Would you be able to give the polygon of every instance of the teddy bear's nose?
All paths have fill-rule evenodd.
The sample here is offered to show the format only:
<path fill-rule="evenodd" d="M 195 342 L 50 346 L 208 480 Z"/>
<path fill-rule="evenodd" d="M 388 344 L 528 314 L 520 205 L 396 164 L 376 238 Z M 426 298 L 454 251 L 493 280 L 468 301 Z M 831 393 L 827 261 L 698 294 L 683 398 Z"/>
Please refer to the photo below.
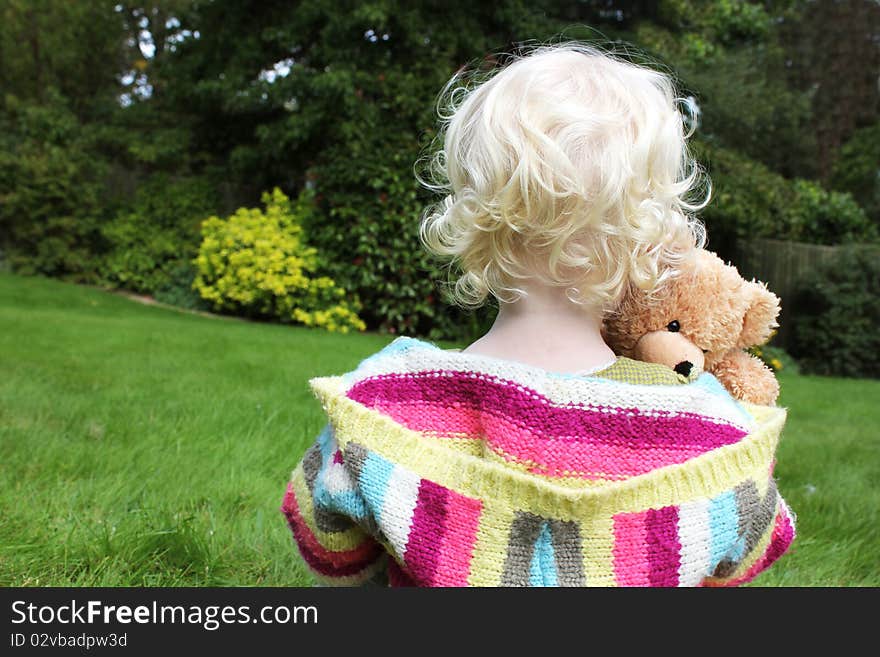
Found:
<path fill-rule="evenodd" d="M 689 361 L 682 361 L 675 365 L 674 370 L 677 373 L 683 376 L 688 377 L 694 365 Z"/>

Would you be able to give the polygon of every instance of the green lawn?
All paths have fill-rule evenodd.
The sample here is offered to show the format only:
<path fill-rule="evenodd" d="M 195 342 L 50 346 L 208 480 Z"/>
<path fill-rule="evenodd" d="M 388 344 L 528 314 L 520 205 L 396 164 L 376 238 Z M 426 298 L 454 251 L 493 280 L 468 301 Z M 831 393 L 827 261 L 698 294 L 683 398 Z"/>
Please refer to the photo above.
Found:
<path fill-rule="evenodd" d="M 310 583 L 278 509 L 289 472 L 322 426 L 323 416 L 306 383 L 313 375 L 341 373 L 393 339 L 373 334 L 337 336 L 316 330 L 202 317 L 139 304 L 101 291 L 43 279 L 0 276 L 0 585 L 296 585 Z M 782 402 L 791 409 L 776 468 L 780 488 L 799 518 L 796 546 L 756 583 L 764 585 L 880 585 L 880 441 L 878 437 L 880 382 L 785 376 Z"/>

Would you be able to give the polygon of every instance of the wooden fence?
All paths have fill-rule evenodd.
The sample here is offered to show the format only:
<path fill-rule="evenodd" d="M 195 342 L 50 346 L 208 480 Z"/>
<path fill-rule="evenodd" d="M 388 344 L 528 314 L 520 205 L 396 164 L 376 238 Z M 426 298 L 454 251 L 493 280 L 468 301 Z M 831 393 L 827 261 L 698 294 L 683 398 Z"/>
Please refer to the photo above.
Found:
<path fill-rule="evenodd" d="M 737 242 L 733 262 L 748 281 L 754 278 L 767 283 L 769 289 L 781 298 L 780 328 L 771 343 L 786 349 L 790 348 L 791 332 L 791 322 L 796 291 L 804 277 L 822 263 L 834 257 L 840 247 L 810 244 L 763 238 Z"/>

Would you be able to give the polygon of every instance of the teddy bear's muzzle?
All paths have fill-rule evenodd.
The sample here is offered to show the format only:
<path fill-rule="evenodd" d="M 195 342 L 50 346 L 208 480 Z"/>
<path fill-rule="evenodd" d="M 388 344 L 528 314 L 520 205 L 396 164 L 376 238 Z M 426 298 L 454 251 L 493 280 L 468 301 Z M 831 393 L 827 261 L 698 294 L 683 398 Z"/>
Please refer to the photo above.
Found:
<path fill-rule="evenodd" d="M 705 356 L 702 351 L 681 332 L 671 332 L 667 330 L 656 330 L 643 335 L 637 342 L 632 352 L 634 358 L 641 360 L 665 365 L 686 378 L 705 367 Z"/>

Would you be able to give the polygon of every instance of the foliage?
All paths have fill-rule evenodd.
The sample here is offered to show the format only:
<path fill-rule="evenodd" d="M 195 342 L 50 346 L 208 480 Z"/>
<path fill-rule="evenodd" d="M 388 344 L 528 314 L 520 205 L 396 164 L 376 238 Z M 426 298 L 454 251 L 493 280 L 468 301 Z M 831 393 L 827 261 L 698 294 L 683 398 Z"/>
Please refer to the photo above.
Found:
<path fill-rule="evenodd" d="M 802 179 L 788 180 L 763 165 L 732 150 L 705 140 L 693 140 L 692 145 L 697 160 L 707 168 L 712 182 L 712 201 L 702 212 L 713 246 L 725 252 L 736 239 L 764 237 L 830 245 L 860 241 L 877 241 L 877 229 L 849 194 L 825 190 L 814 182 Z"/>
<path fill-rule="evenodd" d="M 49 88 L 50 103 L 45 105 L 22 100 L 10 94 L 4 96 L 0 110 L 0 246 L 6 253 L 13 269 L 22 273 L 37 273 L 93 282 L 95 276 L 95 265 L 92 253 L 101 246 L 100 226 L 108 212 L 112 211 L 102 193 L 102 178 L 107 166 L 88 149 L 79 121 L 58 92 Z"/>
<path fill-rule="evenodd" d="M 486 332 L 492 311 L 491 307 L 469 312 L 444 304 L 441 284 L 446 273 L 421 247 L 418 237 L 419 218 L 426 202 L 407 166 L 408 154 L 394 153 L 384 162 L 374 162 L 352 172 L 345 166 L 343 158 L 329 161 L 314 172 L 313 182 L 320 194 L 308 228 L 312 240 L 323 257 L 322 265 L 335 280 L 345 281 L 346 287 L 355 290 L 363 303 L 362 317 L 367 324 L 388 332 L 443 338 L 461 337 Z M 331 184 L 334 188 L 331 203 L 322 193 Z M 372 189 L 371 197 L 366 197 L 364 189 Z"/>
<path fill-rule="evenodd" d="M 817 179 L 826 187 L 833 183 L 833 170 L 843 145 L 852 139 L 859 128 L 876 123 L 880 109 L 880 87 L 877 83 L 877 72 L 880 68 L 880 4 L 874 0 L 838 0 L 834 2 L 808 2 L 788 0 L 772 0 L 773 4 L 790 3 L 790 7 L 778 17 L 777 39 L 785 49 L 785 78 L 790 88 L 807 94 L 810 99 L 810 119 L 803 134 L 815 136 L 817 146 L 811 165 L 816 175 L 793 174 Z M 840 191 L 852 191 L 844 187 Z"/>
<path fill-rule="evenodd" d="M 843 145 L 833 171 L 832 184 L 835 189 L 851 193 L 872 219 L 875 225 L 880 226 L 880 120 L 874 124 L 856 131 L 847 143 Z"/>
<path fill-rule="evenodd" d="M 659 41 L 664 41 L 661 51 L 673 46 L 677 58 L 685 57 L 698 62 L 706 63 L 721 55 L 727 46 L 764 38 L 770 30 L 771 20 L 765 8 L 760 3 L 720 0 L 713 2 L 702 2 L 698 0 L 663 0 L 658 3 L 657 21 L 639 23 L 639 29 L 658 28 L 667 34 L 676 33 L 680 36 L 676 45 L 657 32 L 641 33 L 643 44 L 653 47 L 660 45 Z"/>
<path fill-rule="evenodd" d="M 0 89 L 7 94 L 16 96 L 21 102 L 43 104 L 48 110 L 62 99 L 79 120 L 100 116 L 115 99 L 119 83 L 117 77 L 125 58 L 126 43 L 121 33 L 122 24 L 113 8 L 117 0 L 82 0 L 58 3 L 36 3 L 29 0 L 4 0 L 0 7 Z"/>
<path fill-rule="evenodd" d="M 287 196 L 276 187 L 272 193 L 264 193 L 262 199 L 266 210 L 241 208 L 225 220 L 214 216 L 203 221 L 201 229 L 202 239 L 196 260 L 197 275 L 193 284 L 203 298 L 213 303 L 215 309 L 259 317 L 274 318 L 345 333 L 354 328 L 362 331 L 365 326 L 345 298 L 345 291 L 327 276 L 313 276 L 318 266 L 317 250 L 303 244 L 302 214 L 310 209 L 305 199 L 292 207 Z"/>
<path fill-rule="evenodd" d="M 415 182 L 404 178 L 399 170 L 400 153 L 388 158 L 397 169 L 383 162 L 373 163 L 365 173 L 373 174 L 371 180 L 352 179 L 351 191 L 345 192 L 342 181 L 353 178 L 346 171 L 329 163 L 314 175 L 318 189 L 324 190 L 323 176 L 332 176 L 332 183 L 341 188 L 333 194 L 332 205 L 322 196 L 313 213 L 309 233 L 325 258 L 323 265 L 336 278 L 356 290 L 364 305 L 363 317 L 366 322 L 388 332 L 411 332 L 416 330 L 418 321 L 428 320 L 429 326 L 437 310 L 442 310 L 433 288 L 432 277 L 437 274 L 418 245 L 418 223 L 420 208 Z M 373 187 L 373 196 L 368 204 L 358 184 Z M 323 231 L 319 226 L 327 215 L 331 221 Z"/>
<path fill-rule="evenodd" d="M 0 110 L 0 246 L 8 265 L 20 270 L 108 283 L 197 304 L 185 281 L 195 272 L 180 263 L 190 261 L 201 239 L 190 219 L 257 205 L 263 190 L 279 187 L 293 198 L 315 192 L 302 219 L 311 244 L 318 248 L 315 274 L 327 275 L 364 304 L 361 317 L 372 330 L 471 340 L 487 329 L 496 311 L 491 305 L 473 313 L 446 305 L 442 289 L 448 272 L 422 252 L 416 229 L 423 208 L 433 200 L 414 180 L 413 165 L 435 136 L 434 100 L 445 81 L 465 64 L 485 68 L 503 64 L 522 45 L 573 39 L 600 44 L 633 61 L 665 70 L 700 107 L 698 136 L 705 145 L 717 198 L 704 213 L 714 248 L 743 236 L 767 236 L 829 243 L 876 238 L 850 197 L 828 192 L 811 181 L 841 152 L 834 179 L 835 192 L 851 192 L 877 224 L 875 132 L 851 132 L 855 127 L 876 124 L 876 88 L 865 39 L 845 43 L 818 32 L 827 23 L 829 34 L 868 33 L 873 9 L 850 10 L 831 2 L 819 9 L 789 0 L 660 0 L 589 0 L 582 2 L 502 0 L 492 3 L 380 0 L 343 4 L 329 0 L 293 4 L 183 0 L 143 3 L 125 0 L 84 0 L 48 10 L 23 0 L 7 0 L 0 9 L 0 86 L 6 95 Z M 187 212 L 160 186 L 160 181 L 211 181 L 210 202 Z M 817 42 L 852 52 L 852 57 L 828 61 L 865 61 L 867 74 L 852 66 L 837 76 L 853 83 L 842 89 Z"/>
<path fill-rule="evenodd" d="M 759 345 L 748 349 L 749 353 L 756 356 L 776 374 L 784 370 L 788 374 L 798 374 L 800 370 L 799 365 L 796 360 L 789 355 L 785 350 L 780 347 L 770 344 Z"/>
<path fill-rule="evenodd" d="M 722 145 L 729 146 L 787 176 L 813 177 L 815 171 L 810 165 L 815 159 L 816 144 L 810 129 L 810 97 L 809 92 L 791 88 L 787 81 L 787 61 L 790 56 L 779 42 L 773 26 L 790 12 L 772 17 L 761 3 L 739 2 L 697 2 L 690 0 L 666 0 L 660 3 L 656 20 L 638 22 L 633 32 L 633 40 L 660 61 L 659 67 L 676 78 L 683 96 L 692 97 L 697 108 L 698 134 L 712 138 Z"/>
<path fill-rule="evenodd" d="M 879 236 L 877 226 L 870 221 L 863 210 L 855 201 L 850 194 L 826 190 L 814 182 L 800 179 L 796 179 L 792 182 L 793 200 L 787 214 L 787 227 L 784 238 L 794 241 L 828 244 L 838 244 L 877 241 Z"/>
<path fill-rule="evenodd" d="M 180 271 L 181 267 L 191 268 L 190 262 L 195 257 L 199 240 L 199 227 L 203 218 L 216 210 L 215 193 L 212 185 L 204 178 L 188 178 L 173 180 L 166 175 L 157 174 L 139 184 L 133 204 L 101 227 L 102 234 L 108 245 L 108 252 L 101 260 L 100 268 L 101 282 L 137 292 L 151 294 L 173 287 L 172 280 L 187 276 Z"/>
<path fill-rule="evenodd" d="M 175 231 L 151 230 L 150 217 L 126 211 L 101 227 L 102 234 L 111 245 L 111 251 L 103 260 L 100 273 L 103 283 L 141 293 L 151 293 L 167 282 L 168 274 L 165 267 L 178 259 L 182 246 L 187 247 L 186 242 L 181 241 Z"/>
<path fill-rule="evenodd" d="M 209 42 L 189 43 L 191 63 L 202 61 L 212 73 L 174 90 L 194 105 L 213 103 L 225 115 L 224 133 L 252 130 L 254 139 L 242 139 L 227 155 L 236 178 L 284 184 L 295 192 L 307 184 L 314 186 L 316 204 L 307 228 L 311 242 L 320 249 L 322 265 L 335 280 L 363 300 L 363 318 L 371 328 L 398 333 L 416 333 L 437 338 L 471 334 L 493 310 L 487 307 L 480 315 L 445 306 L 436 282 L 444 273 L 422 253 L 417 230 L 420 213 L 430 199 L 419 190 L 412 167 L 434 132 L 433 99 L 451 73 L 464 62 L 507 45 L 504 38 L 511 30 L 531 33 L 536 38 L 549 37 L 561 24 L 515 2 L 498 8 L 475 6 L 443 9 L 449 20 L 434 21 L 430 12 L 400 3 L 363 3 L 350 12 L 340 12 L 335 2 L 315 2 L 293 15 L 280 14 L 270 28 L 262 28 L 266 41 L 252 50 L 236 52 L 232 62 L 214 59 Z M 283 51 L 291 43 L 301 44 L 289 54 L 295 63 L 290 73 L 269 78 L 261 73 L 255 60 L 268 71 L 269 53 Z M 229 16 L 213 16 L 217 8 L 200 7 L 199 20 L 219 23 L 205 39 L 224 41 Z M 257 47 L 268 51 L 260 61 Z M 241 16 L 247 24 L 253 16 Z"/>
<path fill-rule="evenodd" d="M 188 310 L 199 311 L 209 311 L 211 307 L 194 288 L 193 284 L 196 276 L 196 270 L 192 263 L 188 262 L 178 262 L 169 268 L 167 277 L 164 283 L 154 290 L 153 295 L 156 301 Z"/>
<path fill-rule="evenodd" d="M 813 373 L 880 378 L 880 308 L 877 303 L 880 293 L 880 252 L 879 248 L 854 245 L 842 248 L 836 256 L 822 265 L 803 281 L 793 303 L 792 332 L 792 353 L 800 362 L 804 370 Z"/>

